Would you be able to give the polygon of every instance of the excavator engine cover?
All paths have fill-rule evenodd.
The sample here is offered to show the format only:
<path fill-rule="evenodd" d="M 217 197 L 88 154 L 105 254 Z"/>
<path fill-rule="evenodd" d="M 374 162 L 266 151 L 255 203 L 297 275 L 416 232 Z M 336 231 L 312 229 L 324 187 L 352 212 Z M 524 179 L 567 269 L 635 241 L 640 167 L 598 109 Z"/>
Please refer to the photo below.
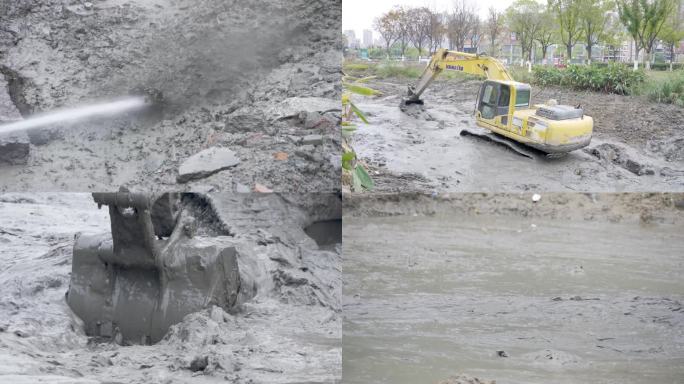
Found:
<path fill-rule="evenodd" d="M 125 192 L 93 194 L 95 203 L 109 206 L 112 234 L 78 235 L 74 246 L 71 279 L 67 299 L 68 306 L 83 320 L 86 334 L 95 337 L 113 338 L 118 344 L 151 344 L 161 340 L 170 326 L 181 321 L 186 315 L 213 305 L 229 310 L 236 303 L 240 286 L 240 279 L 235 248 L 227 237 L 202 238 L 194 234 L 193 219 L 178 210 L 179 196 L 174 194 L 166 194 L 152 202 L 146 195 Z"/>
<path fill-rule="evenodd" d="M 583 109 L 567 105 L 556 105 L 552 106 L 548 105 L 545 105 L 538 108 L 535 113 L 538 116 L 546 118 L 552 120 L 566 120 L 579 118 L 583 117 Z"/>

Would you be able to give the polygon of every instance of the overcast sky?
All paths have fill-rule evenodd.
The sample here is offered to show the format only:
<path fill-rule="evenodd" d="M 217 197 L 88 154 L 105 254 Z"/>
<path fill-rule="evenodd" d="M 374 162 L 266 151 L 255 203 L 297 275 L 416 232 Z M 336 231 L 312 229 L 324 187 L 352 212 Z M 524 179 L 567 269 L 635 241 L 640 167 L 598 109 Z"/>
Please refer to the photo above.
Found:
<path fill-rule="evenodd" d="M 454 0 L 342 0 L 343 16 L 342 20 L 343 30 L 353 29 L 358 37 L 362 36 L 362 29 L 372 29 L 373 20 L 382 14 L 388 12 L 394 5 L 413 6 L 424 6 L 441 11 L 449 9 L 453 7 Z M 479 8 L 479 13 L 481 18 L 485 18 L 489 7 L 494 6 L 496 9 L 503 10 L 513 3 L 513 0 L 470 0 L 470 2 Z"/>

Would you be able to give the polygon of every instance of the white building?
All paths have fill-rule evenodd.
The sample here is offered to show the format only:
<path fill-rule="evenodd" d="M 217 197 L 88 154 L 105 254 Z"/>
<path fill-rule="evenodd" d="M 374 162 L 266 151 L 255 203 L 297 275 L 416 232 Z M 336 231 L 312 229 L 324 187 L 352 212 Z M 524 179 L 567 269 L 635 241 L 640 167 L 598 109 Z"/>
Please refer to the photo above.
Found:
<path fill-rule="evenodd" d="M 369 48 L 373 46 L 373 34 L 371 30 L 366 29 L 364 30 L 363 31 L 363 42 L 362 47 L 365 48 Z"/>

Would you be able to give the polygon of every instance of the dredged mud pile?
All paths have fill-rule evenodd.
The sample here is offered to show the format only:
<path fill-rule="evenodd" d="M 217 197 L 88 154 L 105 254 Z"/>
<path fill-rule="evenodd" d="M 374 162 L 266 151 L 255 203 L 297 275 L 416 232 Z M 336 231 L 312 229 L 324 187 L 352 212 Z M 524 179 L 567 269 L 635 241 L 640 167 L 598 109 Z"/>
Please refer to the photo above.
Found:
<path fill-rule="evenodd" d="M 684 194 L 561 194 L 543 194 L 539 203 L 533 203 L 530 195 L 461 194 L 437 198 L 423 195 L 357 196 L 345 201 L 344 233 L 344 307 L 343 372 L 345 382 L 354 383 L 476 383 L 494 380 L 498 383 L 546 383 L 609 382 L 632 383 L 676 382 L 682 375 L 682 326 L 684 322 L 682 272 Z"/>
<path fill-rule="evenodd" d="M 70 126 L 53 127 L 30 134 L 31 152 L 27 165 L 0 165 L 1 190 L 113 190 L 122 185 L 136 185 L 148 190 L 220 187 L 224 189 L 251 190 L 257 183 L 272 190 L 320 191 L 337 189 L 339 170 L 338 136 L 341 51 L 340 23 L 341 3 L 335 0 L 299 1 L 274 1 L 104 0 L 88 2 L 55 0 L 29 0 L 18 2 L 3 2 L 0 6 L 0 71 L 4 79 L 0 86 L 0 102 L 8 98 L 24 117 L 58 108 L 82 105 L 147 89 L 160 90 L 166 99 L 161 113 L 94 120 Z M 209 147 L 226 147 L 241 161 L 229 169 L 178 185 L 178 168 L 187 158 Z M 18 117 L 14 114 L 0 119 L 12 120 Z"/>
<path fill-rule="evenodd" d="M 533 87 L 531 103 L 543 103 L 552 97 L 565 104 L 581 105 L 594 120 L 594 136 L 589 147 L 552 159 L 539 156 L 534 159 L 521 156 L 504 146 L 470 136 L 460 136 L 463 129 L 477 129 L 473 114 L 477 93 L 481 82 L 469 80 L 436 81 L 424 94 L 425 105 L 421 108 L 414 107 L 405 112 L 400 111 L 398 104 L 406 92 L 406 86 L 414 80 L 391 78 L 369 82 L 369 86 L 384 93 L 378 97 L 358 97 L 357 104 L 369 116 L 370 124 L 361 124 L 354 137 L 355 149 L 370 166 L 378 191 L 397 192 L 414 191 L 435 192 L 566 191 L 684 191 L 684 134 L 680 128 L 684 122 L 684 111 L 677 106 L 647 102 L 643 98 Z"/>
<path fill-rule="evenodd" d="M 241 270 L 251 278 L 242 293 L 250 298 L 230 313 L 216 307 L 188 315 L 182 322 L 172 327 L 162 341 L 152 346 L 120 346 L 112 341 L 89 338 L 83 334 L 80 322 L 70 311 L 63 297 L 68 287 L 73 241 L 75 232 L 98 233 L 110 231 L 107 210 L 98 210 L 88 194 L 10 194 L 0 196 L 0 241 L 2 245 L 0 283 L 3 298 L 0 302 L 0 381 L 15 382 L 113 383 L 248 382 L 294 383 L 299 382 L 339 382 L 341 373 L 340 245 L 320 247 L 305 231 L 312 223 L 339 219 L 341 201 L 337 195 L 193 195 L 186 205 L 198 219 L 197 237 L 229 236 L 236 245 Z"/>

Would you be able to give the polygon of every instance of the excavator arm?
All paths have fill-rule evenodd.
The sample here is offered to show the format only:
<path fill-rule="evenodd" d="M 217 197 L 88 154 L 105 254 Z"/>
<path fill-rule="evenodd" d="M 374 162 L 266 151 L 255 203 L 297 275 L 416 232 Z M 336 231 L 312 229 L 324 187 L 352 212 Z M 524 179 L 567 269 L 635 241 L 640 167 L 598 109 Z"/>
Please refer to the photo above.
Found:
<path fill-rule="evenodd" d="M 512 81 L 513 79 L 502 63 L 494 58 L 480 55 L 447 50 L 448 49 L 439 49 L 433 56 L 416 83 L 408 86 L 408 96 L 404 103 L 409 104 L 416 103 L 423 104 L 419 97 L 443 70 L 453 70 L 478 75 L 484 76 L 488 79 L 497 80 L 507 80 Z"/>

